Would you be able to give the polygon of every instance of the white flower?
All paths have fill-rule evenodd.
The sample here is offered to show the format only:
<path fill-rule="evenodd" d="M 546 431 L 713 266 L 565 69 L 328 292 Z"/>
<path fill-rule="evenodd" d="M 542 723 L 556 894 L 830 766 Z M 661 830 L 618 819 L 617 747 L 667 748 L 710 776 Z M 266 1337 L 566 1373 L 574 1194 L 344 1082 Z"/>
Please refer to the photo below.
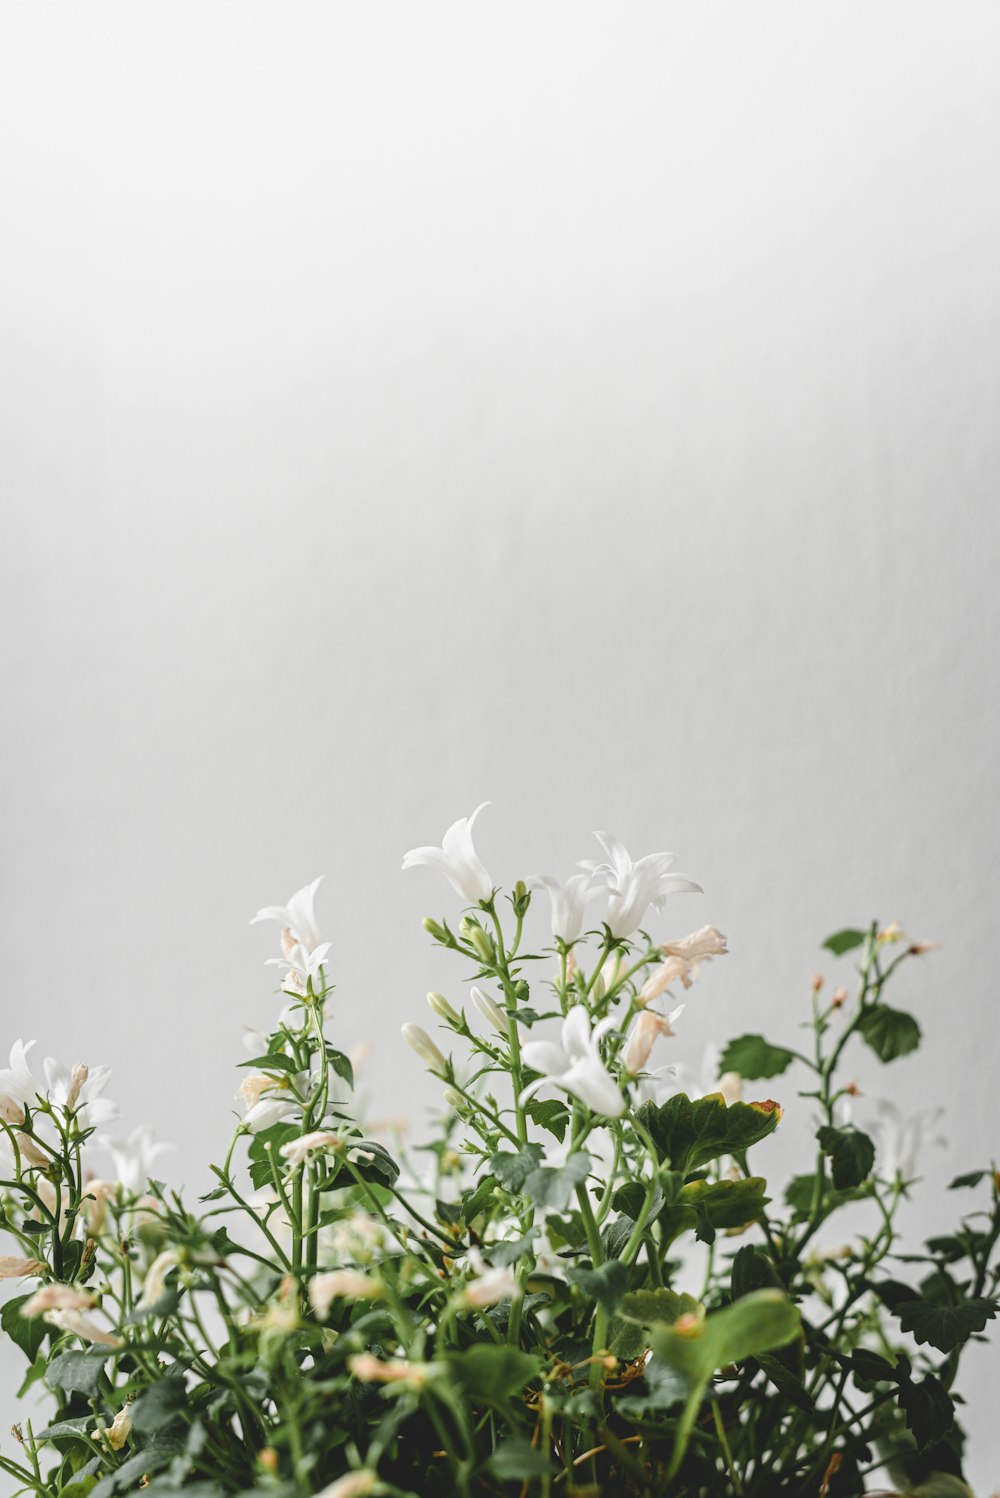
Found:
<path fill-rule="evenodd" d="M 506 1037 L 508 1033 L 508 1024 L 506 1015 L 492 998 L 476 985 L 470 989 L 470 997 L 473 1004 L 484 1020 L 500 1034 Z"/>
<path fill-rule="evenodd" d="M 472 839 L 472 828 L 476 818 L 488 803 L 478 806 L 470 817 L 458 819 L 445 833 L 441 847 L 426 846 L 413 849 L 405 853 L 402 866 L 404 870 L 421 865 L 427 865 L 440 870 L 467 904 L 476 905 L 493 897 L 493 883 L 489 874 L 476 854 Z"/>
<path fill-rule="evenodd" d="M 49 1267 L 44 1262 L 32 1259 L 2 1255 L 0 1259 L 0 1280 L 5 1279 L 31 1277 L 43 1273 Z"/>
<path fill-rule="evenodd" d="M 682 938 L 669 942 L 663 943 L 661 949 L 666 956 L 678 957 L 689 963 L 697 962 L 708 957 L 728 955 L 727 938 L 716 928 L 706 925 Z"/>
<path fill-rule="evenodd" d="M 554 877 L 546 875 L 535 875 L 529 882 L 534 886 L 548 890 L 551 903 L 551 927 L 553 936 L 568 946 L 576 942 L 582 931 L 587 903 L 598 890 L 607 887 L 608 880 L 605 873 L 598 874 L 592 871 L 573 875 L 561 884 Z"/>
<path fill-rule="evenodd" d="M 592 1031 L 586 1007 L 579 1003 L 571 1008 L 563 1021 L 560 1042 L 528 1041 L 522 1045 L 521 1054 L 524 1065 L 543 1075 L 523 1091 L 521 1104 L 546 1084 L 550 1083 L 579 1098 L 596 1112 L 612 1117 L 619 1117 L 626 1111 L 626 1103 L 619 1088 L 605 1067 L 600 1055 L 599 1041 L 617 1023 L 613 1015 L 599 1022 Z"/>
<path fill-rule="evenodd" d="M 157 1160 L 163 1155 L 171 1151 L 175 1146 L 165 1142 L 155 1142 L 152 1130 L 143 1126 L 137 1126 L 127 1137 L 115 1137 L 101 1136 L 98 1142 L 111 1154 L 116 1179 L 129 1195 L 138 1196 L 143 1192 Z"/>
<path fill-rule="evenodd" d="M 383 1286 L 377 1278 L 371 1277 L 356 1269 L 338 1269 L 315 1275 L 309 1282 L 308 1293 L 313 1311 L 320 1320 L 326 1320 L 334 1298 L 344 1298 L 350 1300 L 377 1300 L 383 1295 Z"/>
<path fill-rule="evenodd" d="M 446 1071 L 447 1063 L 445 1057 L 435 1043 L 423 1028 L 413 1023 L 406 1023 L 401 1028 L 401 1032 L 408 1045 L 433 1071 L 442 1072 Z"/>
<path fill-rule="evenodd" d="M 481 1308 L 493 1305 L 501 1300 L 515 1296 L 518 1292 L 517 1280 L 512 1269 L 489 1266 L 478 1249 L 474 1246 L 468 1250 L 466 1257 L 468 1266 L 473 1272 L 473 1276 L 462 1289 L 461 1302 L 467 1308 Z"/>
<path fill-rule="evenodd" d="M 294 1167 L 302 1164 L 312 1152 L 319 1150 L 336 1150 L 341 1142 L 338 1136 L 328 1131 L 314 1131 L 290 1141 L 281 1147 L 280 1154 Z"/>
<path fill-rule="evenodd" d="M 316 892 L 322 879 L 321 875 L 309 885 L 301 889 L 290 897 L 286 906 L 263 907 L 251 920 L 251 924 L 266 920 L 277 920 L 283 929 L 282 949 L 286 961 L 291 962 L 291 954 L 297 945 L 310 955 L 323 944 L 315 918 L 314 905 Z"/>
<path fill-rule="evenodd" d="M 53 1309 L 44 1313 L 44 1320 L 59 1329 L 73 1334 L 86 1341 L 114 1348 L 118 1348 L 124 1345 L 121 1338 L 99 1327 L 78 1311 Z"/>
<path fill-rule="evenodd" d="M 915 1177 L 918 1160 L 923 1149 L 928 1143 L 937 1147 L 945 1147 L 948 1141 L 936 1130 L 945 1109 L 938 1107 L 924 1109 L 905 1116 L 894 1103 L 887 1100 L 877 1102 L 878 1118 L 867 1124 L 866 1129 L 876 1143 L 877 1157 L 880 1174 L 888 1180 L 899 1178 L 904 1182 L 910 1181 Z"/>
<path fill-rule="evenodd" d="M 342 1259 L 347 1258 L 370 1261 L 386 1245 L 387 1235 L 385 1227 L 379 1220 L 360 1210 L 354 1210 L 345 1218 L 334 1224 L 329 1235 L 331 1249 Z"/>
<path fill-rule="evenodd" d="M 26 1043 L 19 1039 L 12 1044 L 9 1060 L 10 1064 L 7 1068 L 0 1068 L 0 1095 L 23 1107 L 25 1105 L 34 1106 L 38 1095 L 44 1091 L 40 1082 L 33 1074 L 27 1060 L 28 1053 L 35 1044 L 34 1040 Z"/>
<path fill-rule="evenodd" d="M 65 1284 L 56 1282 L 46 1284 L 38 1288 L 21 1306 L 21 1315 L 30 1319 L 42 1315 L 51 1310 L 85 1310 L 96 1304 L 94 1295 Z"/>
<path fill-rule="evenodd" d="M 609 857 L 610 863 L 596 865 L 587 860 L 582 865 L 594 874 L 607 874 L 610 878 L 611 896 L 605 921 L 614 936 L 622 938 L 629 936 L 639 927 L 648 908 L 662 909 L 667 895 L 680 892 L 702 892 L 701 887 L 686 876 L 669 872 L 675 860 L 675 855 L 667 853 L 650 854 L 634 862 L 619 839 L 608 833 L 595 833 Z"/>
<path fill-rule="evenodd" d="M 81 1064 L 69 1068 L 48 1056 L 43 1062 L 49 1098 L 54 1104 L 67 1111 L 73 1109 L 82 1127 L 98 1127 L 117 1117 L 120 1111 L 116 1104 L 102 1097 L 111 1076 L 111 1068 L 104 1066 L 89 1068 Z"/>
<path fill-rule="evenodd" d="M 656 1041 L 661 1035 L 668 1037 L 675 1035 L 672 1026 L 686 1007 L 680 1004 L 665 1016 L 649 1006 L 636 1019 L 627 1041 L 623 1055 L 624 1070 L 634 1077 L 644 1070 Z"/>

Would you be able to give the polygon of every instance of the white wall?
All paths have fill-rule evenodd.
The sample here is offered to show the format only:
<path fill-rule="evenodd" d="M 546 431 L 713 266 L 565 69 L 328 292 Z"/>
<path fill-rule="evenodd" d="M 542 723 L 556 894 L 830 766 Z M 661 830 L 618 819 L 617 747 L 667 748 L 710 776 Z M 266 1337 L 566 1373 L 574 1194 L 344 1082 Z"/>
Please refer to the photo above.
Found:
<path fill-rule="evenodd" d="M 111 1061 L 128 1121 L 147 1120 L 178 1144 L 177 1175 L 198 1184 L 203 1152 L 226 1135 L 242 1026 L 270 1018 L 269 938 L 245 926 L 250 913 L 324 870 L 345 1042 L 369 1037 L 375 1112 L 429 1096 L 396 1036 L 442 971 L 418 924 L 450 903 L 430 873 L 400 874 L 399 855 L 490 796 L 480 844 L 498 878 L 567 868 L 605 825 L 642 851 L 672 846 L 708 892 L 671 912 L 671 933 L 709 919 L 730 933 L 732 953 L 692 999 L 677 1054 L 750 1027 L 789 1037 L 805 1011 L 818 941 L 838 925 L 882 916 L 943 945 L 909 981 L 928 1048 L 884 1075 L 905 1105 L 947 1101 L 951 1151 L 927 1161 L 932 1195 L 912 1212 L 914 1232 L 941 1226 L 940 1182 L 1000 1152 L 995 1113 L 997 478 L 1000 13 L 990 4 L 304 4 L 14 4 L 0 15 L 0 412 L 3 470 L 3 1029 L 68 1057 Z M 986 1391 L 972 1397 L 975 1481 L 996 1484 L 1000 1446 Z M 788 1096 L 778 1160 L 796 1152 L 805 1107 Z"/>

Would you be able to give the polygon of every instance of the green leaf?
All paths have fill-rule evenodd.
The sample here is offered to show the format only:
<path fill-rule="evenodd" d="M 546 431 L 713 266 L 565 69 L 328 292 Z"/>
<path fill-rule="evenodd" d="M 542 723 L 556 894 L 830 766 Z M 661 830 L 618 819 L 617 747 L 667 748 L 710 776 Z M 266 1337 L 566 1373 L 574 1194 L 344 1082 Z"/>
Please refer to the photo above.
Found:
<path fill-rule="evenodd" d="M 868 932 L 854 928 L 845 928 L 827 938 L 821 945 L 837 957 L 862 945 L 868 936 Z"/>
<path fill-rule="evenodd" d="M 879 1382 L 899 1382 L 900 1373 L 896 1366 L 880 1355 L 868 1349 L 863 1348 L 855 1351 L 843 1360 L 843 1366 L 852 1372 L 856 1380 L 866 1384 L 873 1384 Z"/>
<path fill-rule="evenodd" d="M 478 1182 L 475 1188 L 465 1193 L 462 1200 L 462 1214 L 465 1224 L 471 1224 L 494 1200 L 494 1190 L 497 1185 L 497 1178 L 492 1175 L 487 1175 Z"/>
<path fill-rule="evenodd" d="M 918 1345 L 929 1344 L 942 1353 L 949 1353 L 962 1344 L 973 1334 L 983 1331 L 988 1321 L 996 1316 L 998 1308 L 997 1301 L 981 1298 L 972 1298 L 955 1305 L 933 1305 L 917 1300 L 903 1302 L 895 1308 L 902 1331 L 912 1333 Z"/>
<path fill-rule="evenodd" d="M 524 1194 L 539 1206 L 562 1210 L 567 1206 L 577 1186 L 587 1179 L 591 1166 L 590 1156 L 583 1151 L 578 1151 L 568 1156 L 563 1167 L 539 1167 L 531 1172 L 524 1183 Z"/>
<path fill-rule="evenodd" d="M 512 1347 L 482 1343 L 448 1355 L 447 1361 L 453 1378 L 468 1398 L 498 1404 L 521 1392 L 525 1386 L 538 1375 L 542 1366 L 541 1359 Z"/>
<path fill-rule="evenodd" d="M 789 1402 L 805 1413 L 812 1415 L 815 1408 L 815 1401 L 806 1391 L 801 1379 L 776 1357 L 766 1353 L 757 1354 L 757 1360 L 768 1379 Z"/>
<path fill-rule="evenodd" d="M 94 1449 L 90 1431 L 94 1424 L 94 1416 L 90 1414 L 76 1419 L 58 1421 L 37 1434 L 36 1440 L 52 1441 L 62 1438 L 74 1438 L 83 1441 L 92 1453 Z"/>
<path fill-rule="evenodd" d="M 904 1498 L 974 1498 L 974 1494 L 965 1482 L 956 1476 L 945 1473 L 932 1473 L 929 1477 L 920 1482 L 918 1486 L 908 1491 Z"/>
<path fill-rule="evenodd" d="M 511 1191 L 521 1193 L 528 1177 L 539 1165 L 544 1155 L 544 1151 L 541 1145 L 533 1143 L 524 1145 L 518 1152 L 500 1151 L 490 1159 L 488 1167 L 493 1176 Z"/>
<path fill-rule="evenodd" d="M 394 1186 L 401 1169 L 384 1145 L 376 1141 L 364 1139 L 357 1141 L 351 1141 L 350 1159 L 362 1180 L 376 1183 L 389 1187 Z"/>
<path fill-rule="evenodd" d="M 722 1053 L 719 1063 L 719 1073 L 734 1071 L 746 1079 L 766 1079 L 783 1073 L 795 1058 L 792 1052 L 782 1047 L 773 1046 L 758 1034 L 747 1034 L 730 1041 Z"/>
<path fill-rule="evenodd" d="M 342 1080 L 353 1090 L 354 1086 L 354 1077 L 353 1066 L 348 1056 L 327 1044 L 326 1049 L 327 1060 L 336 1075 Z"/>
<path fill-rule="evenodd" d="M 979 1170 L 957 1176 L 952 1180 L 948 1189 L 954 1189 L 975 1187 L 992 1172 L 984 1170 Z"/>
<path fill-rule="evenodd" d="M 859 1030 L 864 1040 L 885 1064 L 918 1049 L 921 1038 L 921 1030 L 916 1020 L 910 1015 L 881 1003 L 866 1011 L 859 1022 Z"/>
<path fill-rule="evenodd" d="M 651 1343 L 657 1355 L 688 1380 L 692 1388 L 703 1386 L 717 1369 L 784 1346 L 800 1335 L 800 1320 L 796 1308 L 783 1292 L 771 1288 L 753 1292 L 727 1307 L 709 1314 L 702 1322 L 681 1329 L 656 1323 L 651 1329 Z"/>
<path fill-rule="evenodd" d="M 571 1115 L 565 1104 L 559 1100 L 543 1100 L 533 1097 L 525 1106 L 525 1112 L 538 1126 L 553 1134 L 561 1143 L 564 1139 Z"/>
<path fill-rule="evenodd" d="M 680 1092 L 669 1098 L 659 1107 L 650 1102 L 642 1105 L 636 1115 L 650 1133 L 662 1159 L 684 1175 L 725 1155 L 745 1150 L 774 1131 L 781 1117 L 781 1108 L 773 1101 L 727 1104 L 718 1092 L 695 1100 Z"/>
<path fill-rule="evenodd" d="M 130 1411 L 133 1429 L 139 1432 L 150 1433 L 159 1431 L 174 1421 L 187 1402 L 186 1386 L 183 1377 L 167 1376 L 154 1383 L 133 1404 Z"/>
<path fill-rule="evenodd" d="M 938 1379 L 932 1374 L 917 1382 L 909 1380 L 902 1383 L 898 1397 L 900 1406 L 906 1415 L 906 1422 L 913 1435 L 919 1451 L 944 1437 L 953 1427 L 955 1420 L 955 1407 L 947 1391 Z"/>
<path fill-rule="evenodd" d="M 107 1350 L 100 1352 L 86 1352 L 73 1350 L 59 1354 L 50 1363 L 46 1377 L 50 1386 L 63 1389 L 67 1393 L 78 1392 L 90 1398 L 96 1396 L 99 1390 L 99 1382 L 109 1354 Z"/>
<path fill-rule="evenodd" d="M 12 1339 L 29 1360 L 33 1363 L 50 1328 L 41 1318 L 26 1318 L 21 1313 L 21 1308 L 34 1292 L 33 1291 L 6 1301 L 0 1310 L 0 1328 L 4 1334 Z"/>
<path fill-rule="evenodd" d="M 238 1064 L 240 1068 L 255 1068 L 259 1071 L 284 1072 L 290 1074 L 298 1073 L 299 1068 L 294 1059 L 282 1053 L 273 1053 L 252 1058 Z"/>
<path fill-rule="evenodd" d="M 830 1157 L 833 1183 L 836 1189 L 843 1190 L 858 1186 L 869 1177 L 875 1161 L 875 1149 L 870 1137 L 852 1126 L 841 1128 L 826 1125 L 817 1132 L 817 1139 L 823 1152 Z"/>
<path fill-rule="evenodd" d="M 766 1181 L 761 1177 L 748 1177 L 736 1180 L 709 1181 L 704 1179 L 693 1180 L 683 1187 L 675 1203 L 661 1211 L 659 1218 L 666 1242 L 671 1242 L 682 1232 L 698 1227 L 711 1230 L 737 1228 L 758 1220 L 768 1199 L 765 1195 Z"/>
<path fill-rule="evenodd" d="M 696 1298 L 684 1293 L 678 1293 L 666 1288 L 659 1287 L 630 1292 L 624 1296 L 620 1313 L 622 1317 L 648 1327 L 657 1322 L 671 1324 L 684 1315 L 698 1315 L 705 1309 Z"/>
<path fill-rule="evenodd" d="M 270 1162 L 273 1155 L 276 1165 L 280 1165 L 280 1147 L 300 1135 L 301 1130 L 297 1124 L 280 1122 L 254 1134 L 248 1149 L 249 1171 L 253 1187 L 259 1189 L 272 1182 L 271 1166 Z"/>
<path fill-rule="evenodd" d="M 737 1300 L 756 1290 L 768 1288 L 782 1290 L 784 1286 L 770 1259 L 759 1247 L 749 1244 L 742 1247 L 733 1258 L 731 1269 L 731 1286 L 733 1299 Z"/>
<path fill-rule="evenodd" d="M 496 1449 L 486 1465 L 491 1475 L 501 1482 L 512 1481 L 525 1481 L 550 1474 L 558 1470 L 547 1453 L 533 1446 L 526 1438 L 516 1436 L 502 1442 Z"/>
<path fill-rule="evenodd" d="M 628 1286 L 629 1270 L 619 1259 L 608 1261 L 594 1269 L 567 1269 L 567 1279 L 600 1305 L 610 1316 L 621 1305 Z"/>

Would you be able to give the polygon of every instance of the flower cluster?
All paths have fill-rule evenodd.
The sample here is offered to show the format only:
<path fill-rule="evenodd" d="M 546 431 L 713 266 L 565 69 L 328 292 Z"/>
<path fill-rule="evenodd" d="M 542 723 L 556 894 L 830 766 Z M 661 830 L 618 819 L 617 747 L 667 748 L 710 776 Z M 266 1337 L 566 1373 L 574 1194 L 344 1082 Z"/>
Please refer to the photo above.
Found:
<path fill-rule="evenodd" d="M 593 1494 L 850 1498 L 881 1468 L 903 1493 L 967 1494 L 954 1386 L 961 1351 L 997 1314 L 1000 1175 L 986 1163 L 952 1183 L 981 1200 L 954 1229 L 900 1255 L 898 1209 L 915 1185 L 918 1149 L 938 1137 L 938 1109 L 905 1120 L 888 1098 L 869 1108 L 840 1066 L 857 1047 L 887 1065 L 915 1051 L 919 1022 L 885 999 L 890 979 L 928 948 L 876 923 L 838 932 L 824 944 L 828 960 L 854 965 L 854 994 L 816 978 L 801 995 L 807 1046 L 742 1034 L 693 1063 L 683 1054 L 684 1008 L 705 966 L 728 954 L 725 936 L 711 924 L 671 938 L 652 929 L 671 895 L 700 890 L 664 852 L 633 859 L 618 838 L 599 832 L 602 861 L 585 861 L 563 881 L 539 874 L 501 893 L 473 845 L 479 809 L 403 861 L 439 871 L 463 904 L 452 916 L 424 921 L 434 941 L 463 964 L 462 989 L 427 994 L 438 1036 L 410 1019 L 403 1037 L 440 1084 L 443 1109 L 434 1137 L 410 1152 L 401 1131 L 366 1122 L 351 1058 L 330 1041 L 333 948 L 316 919 L 318 880 L 253 919 L 278 922 L 278 1013 L 272 1029 L 249 1031 L 232 1137 L 211 1189 L 195 1206 L 157 1178 L 166 1148 L 142 1128 L 114 1135 L 106 1067 L 35 1065 L 31 1043 L 16 1042 L 0 1075 L 0 1224 L 10 1239 L 0 1276 L 15 1291 L 0 1309 L 0 1329 L 28 1358 L 26 1387 L 45 1387 L 55 1406 L 51 1423 L 18 1425 L 0 1466 L 20 1491 L 44 1498 L 118 1498 L 125 1494 L 300 1498 Z M 784 1115 L 809 1151 L 782 1191 L 756 1171 L 756 1162 Z M 529 939 L 536 894 L 547 894 L 551 918 L 535 945 Z M 832 1225 L 846 1206 L 860 1225 L 848 1244 Z"/>

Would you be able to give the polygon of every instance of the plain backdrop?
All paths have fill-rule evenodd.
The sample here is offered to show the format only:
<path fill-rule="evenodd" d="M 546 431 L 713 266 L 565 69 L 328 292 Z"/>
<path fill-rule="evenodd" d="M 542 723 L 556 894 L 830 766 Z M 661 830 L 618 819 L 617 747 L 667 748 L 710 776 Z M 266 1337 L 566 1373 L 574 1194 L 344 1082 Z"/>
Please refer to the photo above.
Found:
<path fill-rule="evenodd" d="M 881 1072 L 858 1057 L 859 1120 L 886 1091 L 906 1110 L 944 1103 L 948 1146 L 931 1148 L 908 1220 L 913 1244 L 969 1203 L 943 1184 L 1000 1153 L 996 1115 L 997 691 L 1000 225 L 1000 13 L 992 4 L 674 4 L 48 3 L 8 0 L 0 16 L 0 424 L 2 430 L 3 1042 L 36 1035 L 40 1052 L 112 1064 L 126 1126 L 145 1120 L 177 1145 L 170 1173 L 194 1192 L 229 1138 L 243 1024 L 266 1026 L 275 1013 L 270 934 L 247 919 L 324 871 L 320 910 L 334 947 L 336 1038 L 372 1045 L 363 1075 L 374 1114 L 410 1112 L 416 1138 L 435 1093 L 398 1036 L 404 1019 L 427 1022 L 424 991 L 458 981 L 419 929 L 422 915 L 454 913 L 452 893 L 430 870 L 401 874 L 400 855 L 489 797 L 477 840 L 495 879 L 569 870 L 607 826 L 639 853 L 670 847 L 707 893 L 672 902 L 664 937 L 710 920 L 728 932 L 732 950 L 692 995 L 673 1057 L 697 1061 L 703 1042 L 754 1029 L 795 1044 L 815 968 L 843 977 L 817 944 L 839 925 L 894 919 L 939 946 L 896 989 L 925 1029 L 924 1051 Z M 1000 1487 L 995 1350 L 974 1350 L 966 1371 L 976 1491 Z M 806 1164 L 808 1108 L 787 1078 L 785 1120 L 765 1170 Z"/>

